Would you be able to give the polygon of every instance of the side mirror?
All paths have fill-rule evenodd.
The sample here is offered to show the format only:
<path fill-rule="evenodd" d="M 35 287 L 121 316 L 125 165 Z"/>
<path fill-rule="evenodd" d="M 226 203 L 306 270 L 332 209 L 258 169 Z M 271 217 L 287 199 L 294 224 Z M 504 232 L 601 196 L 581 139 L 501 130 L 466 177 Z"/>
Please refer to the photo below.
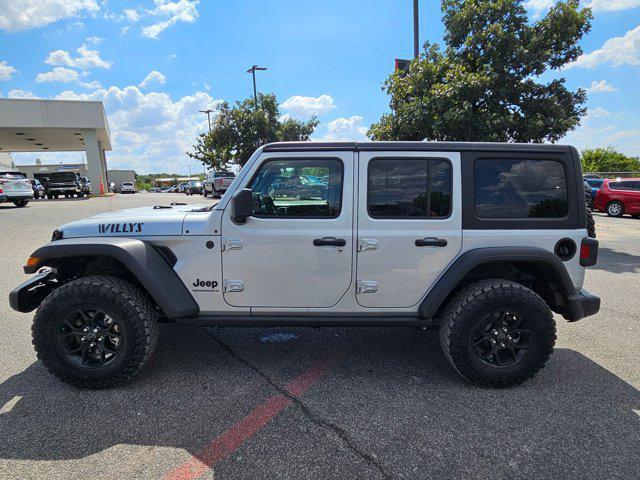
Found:
<path fill-rule="evenodd" d="M 254 213 L 254 203 L 252 190 L 248 188 L 244 188 L 235 193 L 232 200 L 232 219 L 235 223 L 242 224 L 246 223 L 246 219 Z"/>

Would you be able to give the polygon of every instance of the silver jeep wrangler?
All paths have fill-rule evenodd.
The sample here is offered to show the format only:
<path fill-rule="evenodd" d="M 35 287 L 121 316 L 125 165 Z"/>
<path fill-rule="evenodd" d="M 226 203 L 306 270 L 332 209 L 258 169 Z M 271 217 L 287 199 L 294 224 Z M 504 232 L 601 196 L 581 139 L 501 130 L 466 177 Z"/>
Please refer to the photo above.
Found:
<path fill-rule="evenodd" d="M 159 322 L 207 326 L 396 326 L 439 327 L 442 350 L 453 367 L 467 380 L 484 386 L 503 387 L 518 384 L 535 375 L 546 363 L 557 339 L 553 311 L 572 322 L 598 312 L 601 300 L 582 289 L 586 267 L 596 264 L 599 243 L 587 232 L 587 218 L 578 152 L 572 147 L 555 145 L 403 142 L 377 143 L 273 143 L 257 149 L 216 206 L 161 205 L 107 213 L 58 227 L 51 242 L 34 251 L 23 270 L 36 275 L 10 293 L 11 306 L 22 313 L 36 310 L 32 339 L 40 361 L 59 379 L 79 387 L 100 388 L 121 384 L 135 375 L 150 357 L 157 343 Z"/>

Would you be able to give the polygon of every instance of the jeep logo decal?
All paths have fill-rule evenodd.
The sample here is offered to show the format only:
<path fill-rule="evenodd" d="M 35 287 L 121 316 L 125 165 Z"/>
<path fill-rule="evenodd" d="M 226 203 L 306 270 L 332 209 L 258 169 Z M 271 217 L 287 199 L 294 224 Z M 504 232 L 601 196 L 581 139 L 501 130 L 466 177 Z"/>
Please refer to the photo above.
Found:
<path fill-rule="evenodd" d="M 217 281 L 196 279 L 196 281 L 192 284 L 194 288 L 191 290 L 194 292 L 217 292 L 218 283 Z"/>
<path fill-rule="evenodd" d="M 128 223 L 106 224 L 98 224 L 99 233 L 141 233 L 143 224 L 145 223 Z"/>

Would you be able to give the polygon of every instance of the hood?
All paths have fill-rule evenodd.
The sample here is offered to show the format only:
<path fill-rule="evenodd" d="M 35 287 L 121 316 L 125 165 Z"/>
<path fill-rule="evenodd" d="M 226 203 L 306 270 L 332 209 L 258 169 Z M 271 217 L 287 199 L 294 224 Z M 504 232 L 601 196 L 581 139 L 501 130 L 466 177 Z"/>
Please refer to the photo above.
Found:
<path fill-rule="evenodd" d="M 157 236 L 175 236 L 182 235 L 184 219 L 189 213 L 211 207 L 211 205 L 176 205 L 172 206 L 145 207 L 108 212 L 60 226 L 58 230 L 62 231 L 65 239 L 77 237 L 94 237 L 117 236 L 134 237 Z"/>

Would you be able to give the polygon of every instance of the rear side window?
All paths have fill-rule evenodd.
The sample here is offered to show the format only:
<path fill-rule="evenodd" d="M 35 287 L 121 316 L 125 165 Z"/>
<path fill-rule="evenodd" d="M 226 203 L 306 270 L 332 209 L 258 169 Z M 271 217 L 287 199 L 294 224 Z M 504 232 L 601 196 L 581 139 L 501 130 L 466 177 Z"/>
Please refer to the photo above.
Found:
<path fill-rule="evenodd" d="M 416 219 L 425 218 L 445 218 L 449 216 L 451 211 L 452 181 L 452 170 L 451 165 L 447 160 L 437 159 L 405 158 L 387 158 L 385 159 L 372 159 L 369 163 L 367 201 L 369 216 L 375 218 L 399 219 L 404 218 Z"/>
<path fill-rule="evenodd" d="M 609 189 L 620 190 L 640 190 L 640 182 L 632 181 L 619 181 L 615 182 L 609 182 Z"/>
<path fill-rule="evenodd" d="M 562 218 L 567 216 L 569 211 L 566 176 L 563 163 L 553 160 L 478 159 L 474 164 L 474 190 L 476 216 L 483 218 Z"/>

